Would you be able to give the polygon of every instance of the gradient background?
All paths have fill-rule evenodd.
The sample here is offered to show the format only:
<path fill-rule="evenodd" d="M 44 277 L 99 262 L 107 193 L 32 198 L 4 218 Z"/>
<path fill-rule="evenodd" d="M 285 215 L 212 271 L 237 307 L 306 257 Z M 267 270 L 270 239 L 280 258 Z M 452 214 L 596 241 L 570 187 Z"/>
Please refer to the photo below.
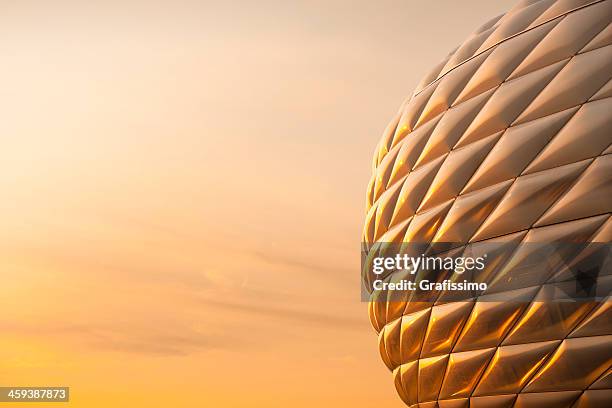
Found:
<path fill-rule="evenodd" d="M 245 1 L 237 3 L 194 1 L 1 1 L 0 130 L 0 268 L 0 385 L 70 385 L 73 407 L 332 407 L 402 406 L 377 351 L 377 339 L 368 322 L 365 304 L 359 302 L 359 241 L 372 151 L 388 120 L 426 72 L 480 24 L 511 7 L 512 1 L 457 2 L 453 1 Z"/>

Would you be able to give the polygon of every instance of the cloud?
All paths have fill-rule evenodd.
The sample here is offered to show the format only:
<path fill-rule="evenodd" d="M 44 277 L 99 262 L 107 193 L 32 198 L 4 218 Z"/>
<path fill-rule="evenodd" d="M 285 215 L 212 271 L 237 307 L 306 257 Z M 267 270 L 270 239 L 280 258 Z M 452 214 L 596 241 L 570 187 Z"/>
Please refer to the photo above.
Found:
<path fill-rule="evenodd" d="M 253 254 L 255 258 L 268 264 L 283 267 L 290 269 L 299 269 L 312 271 L 328 277 L 336 281 L 346 281 L 346 277 L 352 274 L 358 277 L 359 271 L 358 269 L 357 272 L 352 268 L 334 265 L 326 261 L 317 262 L 294 255 L 289 256 L 285 255 L 268 253 L 261 251 L 255 251 Z M 357 252 L 357 258 L 359 255 Z"/>
<path fill-rule="evenodd" d="M 217 335 L 198 332 L 191 330 L 174 333 L 141 333 L 137 336 L 136 333 L 114 333 L 110 335 L 100 335 L 90 339 L 89 345 L 101 350 L 142 354 L 175 355 L 188 355 L 197 352 L 211 350 L 228 350 L 243 349 L 248 346 L 246 342 L 232 336 L 226 335 Z"/>
<path fill-rule="evenodd" d="M 95 350 L 145 354 L 172 355 L 187 355 L 198 351 L 245 348 L 249 345 L 240 338 L 221 331 L 204 333 L 188 327 L 168 328 L 160 329 L 156 327 L 120 325 L 111 323 L 106 325 L 66 324 L 56 322 L 51 325 L 35 325 L 27 323 L 1 322 L 0 327 L 4 333 L 33 338 L 52 340 L 58 340 L 63 344 L 67 343 Z"/>
<path fill-rule="evenodd" d="M 269 306 L 257 305 L 252 303 L 244 304 L 207 299 L 203 301 L 205 305 L 221 309 L 255 315 L 259 315 L 305 323 L 317 326 L 323 326 L 328 328 L 344 330 L 356 330 L 360 331 L 367 327 L 364 320 L 346 316 L 342 316 L 311 310 L 302 310 Z M 329 305 L 333 307 L 333 302 Z"/>

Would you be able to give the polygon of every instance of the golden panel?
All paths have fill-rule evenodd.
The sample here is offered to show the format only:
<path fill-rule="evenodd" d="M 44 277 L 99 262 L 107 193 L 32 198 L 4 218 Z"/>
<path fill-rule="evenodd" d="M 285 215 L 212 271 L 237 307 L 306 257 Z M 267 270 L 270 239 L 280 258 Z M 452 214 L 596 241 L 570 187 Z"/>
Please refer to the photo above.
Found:
<path fill-rule="evenodd" d="M 428 321 L 430 317 L 431 308 L 402 317 L 401 342 L 401 358 L 403 363 L 409 362 L 418 359 L 421 352 L 421 348 L 423 344 L 423 338 L 428 328 Z"/>
<path fill-rule="evenodd" d="M 607 98 L 583 104 L 577 111 L 575 107 L 563 112 L 577 112 L 558 133 L 555 137 L 539 154 L 537 158 L 533 160 L 525 172 L 527 173 L 541 171 L 547 169 L 598 156 L 604 151 L 609 144 L 609 137 L 607 133 L 612 125 L 612 118 L 609 114 L 612 109 L 612 99 Z M 555 114 L 538 120 L 538 122 L 550 117 L 554 117 L 560 114 Z"/>
<path fill-rule="evenodd" d="M 552 353 L 561 342 L 560 340 L 546 342 L 522 344 L 511 346 L 506 346 L 498 348 L 493 358 L 474 393 L 475 396 L 499 393 L 515 393 L 519 392 L 534 374 L 550 353 Z"/>
<path fill-rule="evenodd" d="M 526 306 L 524 302 L 513 301 L 513 297 L 521 298 L 534 289 L 528 288 L 510 292 L 511 296 L 505 293 L 498 295 L 487 295 L 488 300 L 476 302 L 469 319 L 465 325 L 453 351 L 463 351 L 498 346 L 501 342 L 507 332 Z M 499 297 L 500 300 L 491 300 Z"/>
<path fill-rule="evenodd" d="M 588 390 L 583 393 L 579 398 L 573 407 L 574 408 L 581 408 L 604 407 L 608 406 L 612 400 L 612 390 L 608 389 L 603 390 Z"/>
<path fill-rule="evenodd" d="M 612 301 L 609 299 L 604 302 L 585 319 L 580 324 L 568 337 L 572 338 L 575 337 L 580 337 L 604 335 L 612 335 Z"/>
<path fill-rule="evenodd" d="M 424 211 L 455 197 L 459 194 L 480 163 L 499 139 L 500 134 L 498 133 L 459 149 L 453 150 L 448 156 L 434 178 L 427 193 L 422 200 L 417 212 Z"/>
<path fill-rule="evenodd" d="M 612 368 L 610 368 L 602 376 L 589 387 L 589 389 L 605 390 L 609 390 L 612 389 Z"/>
<path fill-rule="evenodd" d="M 521 393 L 517 398 L 514 407 L 517 408 L 570 408 L 580 395 L 581 391 L 562 391 L 560 392 L 538 393 Z"/>
<path fill-rule="evenodd" d="M 500 85 L 504 82 L 515 69 L 533 49 L 535 45 L 539 43 L 561 19 L 556 19 L 531 30 L 522 35 L 512 42 L 505 42 L 494 48 L 491 54 L 482 64 L 458 97 L 456 103 L 465 101 L 487 90 Z"/>
<path fill-rule="evenodd" d="M 440 242 L 457 243 L 468 242 L 476 230 L 489 215 L 498 203 L 513 182 L 509 180 L 486 188 L 467 194 L 458 197 L 437 232 L 433 240 L 435 242 Z"/>
<path fill-rule="evenodd" d="M 454 146 L 461 137 L 474 118 L 493 94 L 496 89 L 492 89 L 451 108 L 440 116 L 439 123 L 435 127 L 421 155 L 425 155 L 425 157 L 438 157 L 451 151 Z"/>
<path fill-rule="evenodd" d="M 440 399 L 451 399 L 469 396 L 477 383 L 481 374 L 489 362 L 495 350 L 493 347 L 489 349 L 482 349 L 451 354 L 449 358 L 448 367 L 440 393 Z"/>
<path fill-rule="evenodd" d="M 552 302 L 534 301 L 518 322 L 514 326 L 504 342 L 504 344 L 515 344 L 532 343 L 542 341 L 564 338 L 568 335 L 571 329 L 595 306 L 595 302 Z"/>
<path fill-rule="evenodd" d="M 515 181 L 494 211 L 487 219 L 476 233 L 472 240 L 482 240 L 527 229 L 567 190 L 590 163 L 589 161 L 582 161 L 561 167 L 520 177 Z"/>
<path fill-rule="evenodd" d="M 483 161 L 478 170 L 464 189 L 464 193 L 487 187 L 499 182 L 513 179 L 519 176 L 525 168 L 535 157 L 542 148 L 548 144 L 551 140 L 579 109 L 575 107 L 564 111 L 517 126 L 508 129 Z"/>
<path fill-rule="evenodd" d="M 437 120 L 433 120 L 411 133 L 409 138 L 405 140 L 399 139 L 403 142 L 397 145 L 399 149 L 389 181 L 390 185 L 409 173 L 415 164 L 425 144 L 430 138 L 432 131 L 436 128 L 438 123 Z"/>
<path fill-rule="evenodd" d="M 391 323 L 386 325 L 383 333 L 384 349 L 391 367 L 397 367 L 402 363 L 401 359 L 400 350 L 400 341 L 401 319 L 397 319 Z"/>
<path fill-rule="evenodd" d="M 469 399 L 467 398 L 459 398 L 461 399 L 456 399 L 442 400 L 438 401 L 439 408 L 469 408 Z"/>
<path fill-rule="evenodd" d="M 418 371 L 418 396 L 419 402 L 431 401 L 437 399 L 438 394 L 442 383 L 445 370 L 449 357 L 448 355 L 443 355 L 419 360 Z"/>
<path fill-rule="evenodd" d="M 593 37 L 604 29 L 609 22 L 608 17 L 612 11 L 610 3 L 605 2 L 591 6 L 580 13 L 571 13 L 559 21 L 524 60 L 514 73 L 516 75 L 520 75 L 572 56 L 578 53 Z"/>
<path fill-rule="evenodd" d="M 444 77 L 440 80 L 416 124 L 417 128 L 422 123 L 426 122 L 433 117 L 445 111 L 448 107 L 452 105 L 459 93 L 465 86 L 470 78 L 472 78 L 476 70 L 489 55 L 491 51 L 486 51 L 463 63 L 454 70 L 454 75 Z"/>
<path fill-rule="evenodd" d="M 548 391 L 559 391 L 567 389 L 584 389 L 589 386 L 612 365 L 612 350 L 610 346 L 612 339 L 612 335 L 568 339 L 564 340 L 555 353 L 538 372 L 525 388 L 525 392 Z"/>
<path fill-rule="evenodd" d="M 473 397 L 470 398 L 470 408 L 508 408 L 512 407 L 516 399 L 517 395 L 513 394 L 505 395 L 504 393 L 503 394 L 491 396 Z"/>
<path fill-rule="evenodd" d="M 495 91 L 491 97 L 479 112 L 455 147 L 465 146 L 482 138 L 507 129 L 527 106 L 530 100 L 538 94 L 562 69 L 568 60 L 565 60 L 518 78 L 502 83 Z"/>
<path fill-rule="evenodd" d="M 541 220 L 538 221 L 538 225 L 568 221 L 573 219 L 586 217 L 592 215 L 610 213 L 610 198 L 612 195 L 612 155 L 606 155 L 597 158 L 592 163 L 566 194 L 551 208 L 545 213 Z"/>
<path fill-rule="evenodd" d="M 435 306 L 431 309 L 431 315 L 429 323 L 426 327 L 427 331 L 421 354 L 422 358 L 444 354 L 449 354 L 462 327 L 469 316 L 475 302 L 455 302 L 447 304 Z"/>
<path fill-rule="evenodd" d="M 517 119 L 515 124 L 522 123 L 549 115 L 584 103 L 610 79 L 608 63 L 612 60 L 612 47 L 607 46 L 572 57 L 563 68 L 555 77 L 554 86 L 548 86 L 541 91 Z"/>
<path fill-rule="evenodd" d="M 416 213 L 419 203 L 433 180 L 443 161 L 443 157 L 432 162 L 416 171 L 410 173 L 402 185 L 396 208 L 393 215 L 392 222 L 398 222 L 410 218 Z"/>

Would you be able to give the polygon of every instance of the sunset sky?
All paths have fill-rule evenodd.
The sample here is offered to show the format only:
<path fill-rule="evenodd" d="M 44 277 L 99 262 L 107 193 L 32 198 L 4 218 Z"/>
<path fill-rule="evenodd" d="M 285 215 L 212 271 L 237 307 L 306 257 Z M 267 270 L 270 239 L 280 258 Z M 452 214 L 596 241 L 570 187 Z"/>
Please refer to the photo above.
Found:
<path fill-rule="evenodd" d="M 511 7 L 513 1 L 473 2 L 473 7 L 456 1 L 215 1 L 32 1 L 0 2 L 0 46 L 4 57 L 0 68 L 0 139 L 0 264 L 2 275 L 0 290 L 0 386 L 70 386 L 73 407 L 402 407 L 389 374 L 378 356 L 377 340 L 359 296 L 359 244 L 372 152 L 384 127 L 424 74 L 479 25 Z"/>

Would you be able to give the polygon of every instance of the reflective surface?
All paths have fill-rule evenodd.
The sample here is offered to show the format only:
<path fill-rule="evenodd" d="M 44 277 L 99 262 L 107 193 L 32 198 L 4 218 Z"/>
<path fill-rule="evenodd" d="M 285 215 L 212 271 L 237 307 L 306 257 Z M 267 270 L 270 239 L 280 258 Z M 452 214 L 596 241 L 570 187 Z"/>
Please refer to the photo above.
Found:
<path fill-rule="evenodd" d="M 486 23 L 426 76 L 386 129 L 373 159 L 373 175 L 367 190 L 367 211 L 363 240 L 366 246 L 378 242 L 451 242 L 466 243 L 493 240 L 519 242 L 609 242 L 612 235 L 612 116 L 612 1 L 522 1 L 507 13 Z M 379 335 L 380 354 L 393 374 L 400 398 L 411 407 L 600 407 L 612 405 L 612 322 L 611 301 L 567 303 L 538 301 L 538 288 L 534 289 L 531 302 L 466 301 L 442 304 L 407 302 L 370 302 L 370 318 Z M 508 275 L 524 254 L 517 253 L 511 260 L 498 260 Z"/>

